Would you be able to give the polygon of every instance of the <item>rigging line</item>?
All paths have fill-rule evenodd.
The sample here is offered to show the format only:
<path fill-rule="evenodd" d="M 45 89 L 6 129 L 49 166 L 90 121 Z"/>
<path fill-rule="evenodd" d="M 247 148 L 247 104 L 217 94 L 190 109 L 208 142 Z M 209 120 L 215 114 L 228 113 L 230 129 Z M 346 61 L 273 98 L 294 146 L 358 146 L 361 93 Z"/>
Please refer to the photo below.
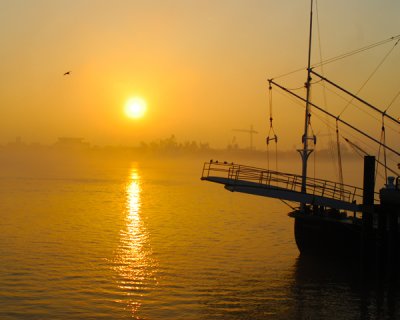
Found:
<path fill-rule="evenodd" d="M 354 143 L 353 143 L 348 139 L 342 135 L 340 135 L 352 148 L 356 153 L 358 156 L 363 157 L 364 155 L 368 155 L 371 153 L 368 153 L 360 147 Z M 397 176 L 399 175 L 399 173 L 391 169 L 390 167 L 386 166 L 387 170 Z M 384 176 L 378 172 L 377 175 L 379 175 L 383 180 L 384 178 Z M 378 163 L 383 166 L 385 165 L 378 161 L 377 159 L 377 163 Z M 322 122 L 323 120 L 317 116 Z M 395 162 L 397 166 L 397 161 L 392 161 Z M 352 135 L 350 132 L 348 134 Z M 362 141 L 359 142 L 363 143 Z M 316 115 L 315 112 L 314 115 Z M 328 126 L 330 125 L 328 124 L 327 124 Z"/>
<path fill-rule="evenodd" d="M 310 101 L 307 102 L 314 107 L 320 111 L 330 116 L 331 117 L 336 119 L 350 128 L 378 144 L 382 145 L 382 143 L 377 140 L 369 135 L 358 129 L 352 125 L 327 111 Z M 300 96 L 295 93 L 288 90 L 286 88 L 271 80 L 271 83 L 275 85 L 281 89 L 289 93 L 304 102 L 308 101 Z M 395 154 L 399 156 L 400 156 L 400 153 L 392 148 L 388 146 L 383 145 L 383 147 L 389 150 Z"/>
<path fill-rule="evenodd" d="M 377 154 L 377 160 L 376 160 L 379 164 L 380 160 L 381 150 L 381 146 L 379 146 Z M 374 181 L 375 179 L 374 183 L 376 184 L 377 175 L 379 174 L 379 170 L 378 172 L 379 166 L 376 166 L 375 169 L 375 176 Z M 380 141 L 382 141 L 382 131 L 381 134 Z M 387 181 L 387 179 L 384 180 Z"/>
<path fill-rule="evenodd" d="M 278 91 L 279 95 L 280 94 L 284 97 L 290 100 L 295 104 L 300 107 L 304 108 L 304 104 L 300 103 L 299 99 L 296 99 L 294 96 L 283 90 L 284 91 Z M 344 132 L 356 140 L 361 144 L 370 149 L 372 149 L 372 146 L 368 144 L 364 141 L 359 139 L 352 131 L 346 130 L 346 128 L 342 128 L 341 131 Z M 316 117 L 323 123 L 328 127 L 334 130 L 334 129 L 331 124 L 324 119 L 314 111 L 311 111 L 311 112 L 315 118 Z M 391 159 L 389 158 L 391 162 L 395 163 L 397 166 L 398 160 L 396 159 L 397 160 Z M 373 154 L 373 153 L 374 152 L 368 153 L 364 151 L 366 155 Z M 342 137 L 345 139 L 343 136 Z"/>
<path fill-rule="evenodd" d="M 367 154 L 370 155 L 375 154 L 376 150 L 376 148 L 374 148 L 369 144 L 368 144 L 364 141 L 359 139 L 359 137 L 355 136 L 353 132 L 346 130 L 344 130 L 343 127 L 341 131 L 346 133 L 347 135 L 353 137 L 351 138 L 359 143 L 359 144 L 364 146 L 364 148 L 363 150 L 367 150 L 365 148 L 366 148 L 370 151 L 364 151 L 366 155 Z M 393 159 L 389 158 L 389 160 L 393 163 L 397 164 L 398 162 L 398 160 Z"/>
<path fill-rule="evenodd" d="M 328 127 L 333 130 L 331 123 L 328 122 L 319 115 L 316 112 L 312 111 L 313 116 L 316 117 L 323 123 Z M 371 148 L 370 146 L 363 141 L 358 139 L 352 132 L 345 130 L 347 129 L 342 128 L 341 131 L 344 132 L 360 142 L 362 144 L 369 148 Z M 395 161 L 396 163 L 398 162 L 396 161 Z"/>
<path fill-rule="evenodd" d="M 342 130 L 341 131 L 346 133 L 346 134 L 350 136 L 359 143 L 363 145 L 364 145 L 364 147 L 369 149 L 370 151 L 368 152 L 363 149 L 357 144 L 356 146 L 363 151 L 365 155 L 369 155 L 374 154 L 374 153 L 376 150 L 375 148 L 371 148 L 373 147 L 365 142 L 366 141 L 361 140 L 356 136 L 355 136 L 353 132 L 346 130 L 342 128 Z M 398 159 L 391 159 L 389 156 L 388 160 L 393 164 L 391 165 L 397 165 L 398 161 Z M 341 134 L 342 138 L 347 139 L 342 135 Z"/>
<path fill-rule="evenodd" d="M 284 90 L 280 91 L 278 91 L 279 94 L 287 99 L 288 99 L 293 103 L 299 107 L 304 108 L 304 104 L 300 102 L 298 98 L 295 97 Z M 328 127 L 332 130 L 334 130 L 334 128 L 331 123 L 329 123 L 326 119 L 322 119 L 322 117 L 315 112 L 316 111 L 311 110 L 312 115 L 317 118 Z M 368 144 L 363 141 L 358 139 L 353 133 L 342 128 L 343 129 L 340 130 L 345 132 L 357 140 L 358 140 L 363 144 L 369 148 L 371 147 Z M 329 115 L 327 115 L 327 118 L 329 118 Z"/>
<path fill-rule="evenodd" d="M 339 173 L 339 180 L 342 175 L 339 171 L 335 157 L 334 149 L 334 145 L 331 132 L 330 130 L 330 126 L 328 126 L 328 131 L 329 135 L 328 137 L 329 145 L 328 150 L 334 170 L 335 173 Z M 324 67 L 322 63 L 323 59 L 321 40 L 321 33 L 319 17 L 318 2 L 317 0 L 316 3 L 316 9 L 317 31 L 319 49 L 319 53 L 321 66 L 321 72 L 324 76 Z M 321 78 L 319 81 L 316 81 L 312 84 L 318 84 L 320 81 L 322 84 L 322 89 L 324 105 L 328 107 L 327 99 L 326 88 L 325 84 Z M 326 121 L 329 122 L 329 118 L 326 114 Z M 343 183 L 343 180 L 340 180 L 341 183 Z"/>
<path fill-rule="evenodd" d="M 366 114 L 375 120 L 379 121 L 380 118 L 379 118 L 375 116 L 371 113 L 366 111 L 366 110 L 361 109 L 355 104 L 353 102 L 354 99 L 348 100 L 347 101 L 346 97 L 340 94 L 336 91 L 329 88 L 330 87 L 323 86 L 323 89 L 328 91 L 334 94 L 341 99 L 346 103 L 349 103 L 358 108 L 358 109 Z M 325 83 L 325 82 L 326 81 L 322 82 Z"/>
<path fill-rule="evenodd" d="M 278 94 L 283 97 L 289 100 L 293 103 L 299 107 L 300 107 L 304 108 L 304 104 L 297 99 L 291 95 L 284 91 L 277 91 Z"/>
<path fill-rule="evenodd" d="M 310 82 L 311 85 L 317 84 L 321 82 L 323 82 L 322 78 L 321 80 L 315 81 L 314 82 Z"/>
<path fill-rule="evenodd" d="M 303 110 L 304 108 L 304 104 L 299 101 L 301 100 L 297 98 L 288 92 L 287 92 L 283 90 L 281 91 L 277 91 L 280 95 L 288 99 L 297 106 L 302 108 Z M 340 130 L 351 136 L 362 144 L 366 147 L 370 149 L 374 148 L 373 147 L 365 142 L 365 141 L 359 139 L 359 137 L 355 136 L 354 132 L 348 130 L 347 131 L 345 127 Z M 322 118 L 319 114 L 312 110 L 311 111 L 312 115 L 317 118 L 328 127 L 332 130 L 334 130 L 334 128 L 331 123 L 330 123 L 325 119 Z M 395 160 L 391 160 L 396 163 L 399 161 Z M 335 168 L 335 169 L 337 173 L 337 168 Z M 329 114 L 328 117 L 329 119 Z"/>
<path fill-rule="evenodd" d="M 272 116 L 272 87 L 270 83 L 269 85 L 269 105 L 270 121 L 270 127 L 272 127 L 272 119 L 273 121 Z"/>
<path fill-rule="evenodd" d="M 350 146 L 356 153 L 360 158 L 362 158 L 366 155 L 370 155 L 354 143 L 342 136 L 342 137 Z M 375 182 L 377 177 L 379 175 L 382 180 L 384 179 L 383 175 L 378 172 L 377 173 L 375 177 Z M 397 175 L 397 173 L 389 168 L 387 169 L 393 173 L 393 174 Z M 382 165 L 382 164 L 379 160 L 375 160 L 377 163 Z"/>
<path fill-rule="evenodd" d="M 351 137 L 352 137 L 352 139 L 358 142 L 357 146 L 359 146 L 359 144 L 364 146 L 363 152 L 367 155 L 371 155 L 375 153 L 376 150 L 372 150 L 376 148 L 372 148 L 371 145 L 367 144 L 365 141 L 361 140 L 353 134 L 354 133 L 346 130 L 345 131 L 342 127 L 342 132 L 345 132 L 345 134 Z M 391 159 L 389 158 L 393 165 L 397 165 L 398 161 L 399 160 Z M 366 148 L 371 151 L 364 151 L 367 149 L 364 148 Z M 342 134 L 342 138 L 347 139 L 343 136 Z M 361 149 L 361 145 L 359 148 Z"/>
<path fill-rule="evenodd" d="M 399 42 L 400 40 L 400 39 L 398 40 L 397 40 L 393 46 L 383 58 L 379 64 L 377 66 L 366 80 L 361 86 L 357 92 L 356 93 L 357 96 L 366 85 L 369 81 L 375 74 L 382 65 L 386 60 L 391 53 L 395 48 Z M 348 107 L 350 104 L 350 103 L 345 106 L 345 107 L 339 115 L 339 117 L 341 116 Z"/>
<path fill-rule="evenodd" d="M 343 186 L 344 181 L 343 180 L 343 171 L 342 162 L 341 151 L 339 135 L 339 131 L 338 120 L 336 120 L 336 137 L 337 149 L 337 153 L 339 169 L 339 179 L 341 186 Z M 343 188 L 341 187 L 340 191 L 341 193 L 341 197 L 343 197 L 344 193 L 344 192 Z"/>
<path fill-rule="evenodd" d="M 310 110 L 308 116 L 308 125 L 310 129 L 311 133 L 311 135 L 308 139 L 312 139 L 313 145 L 313 150 L 314 152 L 312 153 L 313 161 L 313 177 L 316 178 L 316 155 L 317 151 L 316 144 L 316 137 L 311 121 L 311 117 L 313 113 L 312 110 Z M 310 95 L 309 99 L 311 100 L 311 92 Z M 307 136 L 306 138 L 308 138 Z"/>
<path fill-rule="evenodd" d="M 386 108 L 384 112 L 386 113 L 391 106 L 392 106 L 395 101 L 399 96 L 400 94 L 400 89 L 398 92 L 389 104 L 387 108 Z"/>
<path fill-rule="evenodd" d="M 294 91 L 303 89 L 307 86 L 303 85 L 298 87 L 292 88 L 288 88 L 289 90 Z M 323 81 L 322 79 L 317 81 L 311 82 L 310 81 L 310 85 L 318 84 L 319 83 Z"/>
<path fill-rule="evenodd" d="M 392 117 L 385 112 L 382 111 L 376 107 L 364 100 L 358 97 L 357 95 L 360 90 L 355 94 L 354 94 L 335 83 L 324 77 L 316 72 L 312 70 L 311 69 L 311 73 L 312 73 L 321 79 L 327 82 L 333 86 L 349 95 L 353 98 L 357 100 L 367 106 L 381 115 L 383 115 L 388 118 L 394 122 L 400 125 L 400 121 Z M 339 115 L 338 117 L 340 118 L 341 114 L 345 111 L 343 110 Z M 351 99 L 346 107 L 350 104 L 353 99 Z"/>
<path fill-rule="evenodd" d="M 278 145 L 279 144 L 275 143 L 275 166 L 277 172 L 278 170 Z"/>
<path fill-rule="evenodd" d="M 313 146 L 314 151 L 312 155 L 313 159 L 313 177 L 316 178 L 316 162 L 317 164 L 316 156 L 317 158 L 316 154 L 317 156 L 317 148 L 315 144 Z"/>
<path fill-rule="evenodd" d="M 364 156 L 369 154 L 366 152 L 358 146 L 343 136 L 341 136 L 353 149 L 360 157 L 364 157 Z"/>
<path fill-rule="evenodd" d="M 320 67 L 320 66 L 328 64 L 351 56 L 356 54 L 373 48 L 382 45 L 386 44 L 386 43 L 400 39 L 400 35 L 396 35 L 389 38 L 366 46 L 334 57 L 330 58 L 319 63 L 312 64 L 312 68 Z M 277 79 L 302 71 L 304 71 L 305 67 L 302 67 L 274 77 L 270 79 Z"/>
<path fill-rule="evenodd" d="M 267 151 L 267 155 L 268 169 L 269 167 L 269 144 L 271 141 L 275 141 L 275 161 L 276 171 L 277 169 L 277 162 L 278 164 L 277 155 L 277 146 L 278 138 L 273 128 L 273 116 L 272 109 L 273 111 L 272 92 L 272 87 L 270 82 L 269 85 L 269 115 L 270 125 L 267 138 L 266 137 Z"/>
<path fill-rule="evenodd" d="M 337 91 L 330 89 L 330 88 L 323 85 L 322 84 L 323 90 L 327 90 L 333 94 L 334 94 L 345 102 L 351 103 L 352 105 L 356 107 L 361 111 L 372 118 L 377 121 L 380 121 L 380 118 L 375 116 L 375 115 L 363 109 L 360 109 L 357 105 L 353 103 L 353 99 L 351 100 L 346 100 L 346 98 L 342 95 L 340 95 Z M 386 128 L 388 128 L 392 130 L 396 133 L 399 133 L 398 128 L 393 127 L 387 124 L 386 123 Z M 386 113 L 386 109 L 383 113 L 384 113 L 387 115 L 385 116 L 391 117 Z M 399 93 L 396 95 L 399 96 L 400 94 L 400 90 Z M 382 114 L 381 110 L 379 113 Z M 323 83 L 326 81 L 322 82 Z"/>
<path fill-rule="evenodd" d="M 283 91 L 278 91 L 279 94 L 288 99 L 293 103 L 298 106 L 302 108 L 304 108 L 304 104 L 300 102 L 300 98 L 295 98 L 298 96 L 293 94 L 292 95 L 289 91 L 281 90 Z M 341 131 L 346 133 L 351 136 L 365 146 L 370 149 L 373 149 L 373 147 L 365 142 L 365 141 L 358 139 L 360 138 L 356 136 L 355 137 L 354 132 L 349 131 L 342 127 Z M 324 119 L 314 111 L 311 110 L 311 114 L 312 113 L 314 117 L 316 117 L 323 123 L 328 127 L 333 130 L 335 129 L 332 126 L 328 121 Z M 391 160 L 393 159 L 390 160 L 397 163 L 399 161 L 395 160 Z M 339 97 L 341 97 L 340 94 Z M 337 170 L 337 168 L 334 169 Z M 328 117 L 329 119 L 329 114 Z"/>
<path fill-rule="evenodd" d="M 381 135 L 382 133 L 383 144 L 386 144 L 386 134 L 384 121 L 384 117 L 382 115 L 382 130 Z M 383 150 L 384 155 L 384 159 L 385 177 L 385 181 L 387 181 L 387 162 L 386 149 Z"/>
<path fill-rule="evenodd" d="M 359 146 L 347 138 L 343 136 L 341 136 L 356 152 L 358 155 L 362 157 L 366 155 L 369 155 L 369 153 L 368 153 Z M 389 167 L 387 167 L 388 172 L 389 171 L 393 174 L 397 176 L 400 175 L 400 173 L 393 170 Z M 378 160 L 376 160 L 378 164 L 384 166 L 384 164 Z"/>
<path fill-rule="evenodd" d="M 290 88 L 290 90 L 294 91 L 304 89 L 304 85 L 301 86 L 293 88 Z"/>
<path fill-rule="evenodd" d="M 330 122 L 325 119 L 321 118 L 323 117 L 314 111 L 312 109 L 311 111 L 312 115 L 317 118 L 329 128 L 334 131 L 334 128 Z M 353 132 L 349 131 L 342 127 L 341 131 L 344 132 L 360 142 L 360 143 L 364 145 L 368 148 L 371 148 L 370 144 L 369 146 L 365 141 L 360 140 L 355 136 Z M 301 103 L 296 99 L 290 95 L 285 95 L 283 90 L 282 96 L 284 96 L 289 99 L 300 107 L 304 108 L 304 105 Z M 339 172 L 337 166 L 336 161 L 334 161 L 335 171 L 336 173 Z M 392 161 L 397 163 L 399 161 Z"/>
<path fill-rule="evenodd" d="M 366 46 L 340 55 L 335 57 L 330 58 L 318 64 L 314 64 L 313 67 L 320 67 L 321 65 L 325 65 L 351 56 L 362 52 L 393 41 L 398 40 L 400 39 L 400 35 L 397 35 L 384 40 L 380 41 Z"/>
<path fill-rule="evenodd" d="M 288 72 L 274 77 L 270 79 L 277 79 L 288 76 L 301 71 L 303 71 L 306 69 L 303 67 L 301 68 L 299 68 L 295 70 L 291 71 Z"/>
<path fill-rule="evenodd" d="M 282 199 L 280 199 L 281 201 L 282 202 L 292 209 L 293 210 L 297 210 L 293 205 L 292 207 L 289 203 L 288 205 L 288 202 Z"/>
<path fill-rule="evenodd" d="M 366 155 L 370 155 L 367 153 L 356 145 L 357 144 L 354 144 L 345 138 L 344 138 L 345 140 L 356 153 L 356 154 L 362 158 Z M 383 179 L 385 178 L 378 172 L 376 172 L 375 177 L 375 183 L 378 175 Z M 378 161 L 380 160 L 375 160 L 376 162 L 382 164 Z"/>

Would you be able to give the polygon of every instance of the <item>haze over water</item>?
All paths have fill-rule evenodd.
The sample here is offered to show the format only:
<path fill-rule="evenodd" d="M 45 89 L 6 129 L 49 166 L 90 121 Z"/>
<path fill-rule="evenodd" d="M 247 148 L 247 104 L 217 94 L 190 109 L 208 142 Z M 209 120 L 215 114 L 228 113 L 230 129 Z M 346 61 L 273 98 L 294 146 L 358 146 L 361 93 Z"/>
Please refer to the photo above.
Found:
<path fill-rule="evenodd" d="M 298 103 L 275 87 L 269 92 L 267 79 L 272 78 L 302 96 L 305 90 L 310 1 L 224 0 L 214 1 L 68 0 L 2 0 L 0 4 L 0 97 L 0 319 L 300 319 L 399 319 L 397 288 L 389 286 L 377 287 L 375 282 L 362 279 L 357 265 L 300 258 L 293 236 L 293 222 L 286 214 L 293 209 L 278 200 L 228 192 L 220 186 L 200 181 L 202 164 L 209 159 L 231 161 L 299 174 L 300 164 L 296 149 L 302 148 L 305 103 Z M 383 44 L 314 69 L 396 118 L 400 116 L 398 23 L 399 1 L 315 1 L 312 65 L 387 39 Z M 326 90 L 324 81 L 312 79 L 312 101 L 378 140 L 382 139 L 397 150 L 400 145 L 398 124 L 382 120 L 381 115 L 373 115 L 335 90 Z M 337 143 L 335 122 L 311 107 L 309 122 L 310 147 L 314 149 L 309 162 L 309 176 L 337 181 L 337 168 L 323 163 Z M 400 161 L 390 151 L 383 161 L 383 150 L 339 124 L 337 132 L 342 148 L 345 183 L 362 186 L 362 165 L 352 157 L 362 149 L 395 168 Z M 277 137 L 270 146 L 271 158 L 266 159 L 266 138 L 273 125 Z M 376 187 L 384 185 L 381 170 Z M 274 150 L 284 157 L 275 163 Z"/>
<path fill-rule="evenodd" d="M 186 158 L 161 161 L 101 161 L 89 157 L 54 163 L 51 159 L 29 166 L 25 163 L 2 164 L 0 178 L 0 210 L 2 217 L 0 228 L 0 319 L 272 319 L 394 319 L 398 302 L 394 295 L 386 292 L 380 293 L 362 282 L 354 266 L 300 259 L 293 237 L 293 220 L 286 216 L 290 209 L 277 200 L 228 192 L 220 186 L 200 181 L 202 163 L 200 159 Z"/>

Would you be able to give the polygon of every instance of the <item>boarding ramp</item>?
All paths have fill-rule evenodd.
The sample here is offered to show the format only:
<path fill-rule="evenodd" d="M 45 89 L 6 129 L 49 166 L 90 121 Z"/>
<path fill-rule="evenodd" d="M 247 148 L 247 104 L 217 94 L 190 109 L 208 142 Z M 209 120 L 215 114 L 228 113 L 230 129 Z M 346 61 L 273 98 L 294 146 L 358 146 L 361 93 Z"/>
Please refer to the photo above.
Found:
<path fill-rule="evenodd" d="M 234 192 L 239 192 L 297 202 L 306 204 L 323 206 L 340 210 L 355 211 L 361 211 L 360 203 L 362 203 L 363 190 L 360 188 L 326 180 L 311 178 L 306 178 L 306 191 L 302 193 L 302 176 L 298 175 L 269 170 L 226 162 L 211 161 L 204 164 L 201 179 L 207 181 L 223 184 L 227 190 Z"/>

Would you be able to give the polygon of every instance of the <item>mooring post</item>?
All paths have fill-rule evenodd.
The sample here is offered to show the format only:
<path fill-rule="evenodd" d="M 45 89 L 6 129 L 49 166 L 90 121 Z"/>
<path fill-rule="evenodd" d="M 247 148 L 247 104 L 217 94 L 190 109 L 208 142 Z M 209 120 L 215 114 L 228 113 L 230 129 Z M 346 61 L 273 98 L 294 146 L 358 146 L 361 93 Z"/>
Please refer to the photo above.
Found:
<path fill-rule="evenodd" d="M 362 236 L 362 251 L 361 249 L 363 267 L 367 266 L 364 264 L 368 264 L 368 259 L 374 251 L 373 232 L 373 223 L 374 201 L 375 177 L 375 156 L 364 156 L 364 167 L 363 188 L 363 192 L 362 221 L 363 225 Z"/>
<path fill-rule="evenodd" d="M 378 228 L 376 236 L 376 244 L 377 246 L 376 251 L 376 255 L 378 263 L 379 263 L 378 268 L 380 275 L 383 276 L 387 261 L 388 250 L 387 243 L 388 239 L 387 235 L 388 217 L 386 207 L 381 203 L 377 212 L 378 216 Z"/>
<path fill-rule="evenodd" d="M 398 206 L 394 205 L 395 204 L 391 204 L 387 206 L 389 213 L 388 211 L 389 219 L 389 263 L 392 268 L 391 273 L 392 278 L 397 278 L 398 261 L 399 251 L 399 228 L 398 221 L 399 211 Z"/>

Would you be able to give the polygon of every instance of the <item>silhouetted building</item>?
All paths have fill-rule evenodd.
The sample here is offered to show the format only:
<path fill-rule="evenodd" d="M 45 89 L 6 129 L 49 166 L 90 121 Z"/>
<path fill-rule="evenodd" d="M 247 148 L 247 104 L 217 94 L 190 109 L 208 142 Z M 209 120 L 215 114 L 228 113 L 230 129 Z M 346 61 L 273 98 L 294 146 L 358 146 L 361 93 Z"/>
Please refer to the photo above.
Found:
<path fill-rule="evenodd" d="M 84 138 L 66 137 L 59 137 L 57 141 L 54 146 L 59 149 L 68 150 L 81 150 L 89 148 L 89 144 L 88 142 L 84 142 Z"/>

